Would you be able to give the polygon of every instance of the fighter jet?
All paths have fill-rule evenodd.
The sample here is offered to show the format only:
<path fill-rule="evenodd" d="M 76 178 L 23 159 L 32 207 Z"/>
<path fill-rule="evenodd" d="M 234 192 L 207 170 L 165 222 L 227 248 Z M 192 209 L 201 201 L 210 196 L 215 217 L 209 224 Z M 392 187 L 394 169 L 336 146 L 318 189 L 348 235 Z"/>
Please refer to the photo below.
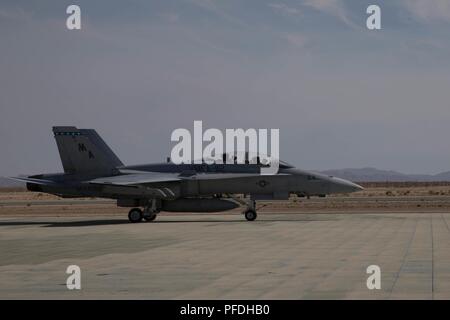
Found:
<path fill-rule="evenodd" d="M 280 160 L 278 173 L 273 175 L 260 175 L 261 167 L 268 165 L 259 161 L 247 161 L 243 163 L 224 161 L 220 163 L 176 164 L 169 160 L 161 163 L 125 166 L 96 132 L 92 129 L 80 129 L 70 126 L 55 126 L 53 130 L 63 167 L 64 173 L 34 175 L 26 177 L 12 177 L 17 180 L 26 181 L 27 190 L 52 194 L 65 198 L 90 197 L 116 199 L 118 207 L 130 207 L 128 218 L 130 222 L 153 221 L 161 211 L 170 212 L 219 212 L 233 209 L 245 204 L 243 213 L 248 222 L 257 219 L 256 201 L 288 200 L 291 194 L 308 197 L 340 193 L 349 193 L 362 190 L 361 186 L 346 180 L 313 172 L 298 169 Z"/>

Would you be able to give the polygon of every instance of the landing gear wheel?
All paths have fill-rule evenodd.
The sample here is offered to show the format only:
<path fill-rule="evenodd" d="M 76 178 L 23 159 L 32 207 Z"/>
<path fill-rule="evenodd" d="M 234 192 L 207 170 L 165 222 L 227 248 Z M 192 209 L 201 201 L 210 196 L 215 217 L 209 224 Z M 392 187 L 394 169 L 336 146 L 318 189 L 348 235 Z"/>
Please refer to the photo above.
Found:
<path fill-rule="evenodd" d="M 250 221 L 254 221 L 257 217 L 257 215 L 256 211 L 250 209 L 250 210 L 245 211 L 244 213 L 246 220 Z"/>
<path fill-rule="evenodd" d="M 137 208 L 134 208 L 130 210 L 128 216 L 130 222 L 134 223 L 141 222 L 143 218 L 143 213 L 141 209 Z"/>
<path fill-rule="evenodd" d="M 154 213 L 153 214 L 146 216 L 144 216 L 144 220 L 148 221 L 146 222 L 154 221 L 156 219 L 157 215 L 158 214 Z"/>

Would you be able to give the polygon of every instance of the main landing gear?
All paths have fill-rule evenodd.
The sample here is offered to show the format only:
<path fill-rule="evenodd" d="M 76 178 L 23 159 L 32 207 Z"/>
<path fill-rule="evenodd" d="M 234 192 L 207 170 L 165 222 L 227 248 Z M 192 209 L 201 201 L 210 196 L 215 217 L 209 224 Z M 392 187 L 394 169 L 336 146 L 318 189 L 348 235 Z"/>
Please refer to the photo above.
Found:
<path fill-rule="evenodd" d="M 153 221 L 155 220 L 159 211 L 156 207 L 156 202 L 153 200 L 150 205 L 145 207 L 143 211 L 139 208 L 132 208 L 129 212 L 128 217 L 130 222 L 135 223 L 140 222 L 144 220 L 148 222 Z"/>
<path fill-rule="evenodd" d="M 128 216 L 130 222 L 134 223 L 141 222 L 143 218 L 143 211 L 139 208 L 134 208 L 130 210 Z"/>
<path fill-rule="evenodd" d="M 244 215 L 247 221 L 253 221 L 257 218 L 256 207 L 256 201 L 251 198 L 247 201 L 241 199 L 233 196 L 234 195 L 229 196 L 236 202 L 242 205 L 246 205 L 247 206 L 245 210 L 242 212 Z"/>
<path fill-rule="evenodd" d="M 248 206 L 246 210 L 244 211 L 244 215 L 247 221 L 254 221 L 257 217 L 256 208 L 255 210 L 256 202 L 253 200 L 249 200 Z"/>

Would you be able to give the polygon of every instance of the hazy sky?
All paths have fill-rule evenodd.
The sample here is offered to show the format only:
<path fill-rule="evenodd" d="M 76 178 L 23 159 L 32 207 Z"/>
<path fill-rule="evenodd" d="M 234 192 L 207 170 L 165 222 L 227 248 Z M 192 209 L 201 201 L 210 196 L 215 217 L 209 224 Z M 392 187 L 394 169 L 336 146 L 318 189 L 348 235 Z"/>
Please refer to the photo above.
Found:
<path fill-rule="evenodd" d="M 387 1 L 301 0 L 277 1 L 273 0 L 59 1 L 1 1 L 0 9 L 0 176 L 63 171 L 51 130 L 52 125 L 75 125 L 82 128 L 95 128 L 125 164 L 163 161 L 171 151 L 170 133 L 178 127 L 193 129 L 193 120 L 202 120 L 206 128 L 280 128 L 281 158 L 304 169 L 322 169 L 371 166 L 411 173 L 436 173 L 450 169 L 450 0 L 391 0 Z M 79 4 L 82 12 L 82 31 L 66 30 L 66 9 L 69 4 Z M 379 4 L 382 11 L 382 30 L 372 32 L 365 27 L 368 4 Z"/>

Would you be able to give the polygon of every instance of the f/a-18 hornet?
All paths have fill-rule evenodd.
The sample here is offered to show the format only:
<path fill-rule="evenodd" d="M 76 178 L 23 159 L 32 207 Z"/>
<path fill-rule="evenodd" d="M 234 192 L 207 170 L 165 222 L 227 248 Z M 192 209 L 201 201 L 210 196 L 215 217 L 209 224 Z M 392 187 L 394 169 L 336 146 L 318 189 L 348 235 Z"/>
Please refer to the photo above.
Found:
<path fill-rule="evenodd" d="M 280 160 L 278 173 L 273 175 L 260 175 L 261 167 L 267 165 L 259 161 L 240 163 L 226 161 L 222 163 L 178 164 L 172 163 L 169 158 L 167 163 L 161 163 L 125 166 L 93 129 L 79 129 L 69 126 L 56 126 L 53 130 L 63 167 L 64 173 L 35 175 L 13 178 L 27 182 L 27 190 L 53 194 L 64 198 L 93 197 L 116 199 L 119 207 L 131 207 L 128 216 L 130 222 L 153 221 L 160 211 L 173 212 L 218 212 L 234 209 L 245 203 L 246 207 L 243 213 L 248 221 L 256 220 L 256 201 L 273 200 L 288 200 L 290 194 L 308 197 L 339 193 L 348 193 L 362 190 L 361 186 L 346 180 L 298 169 Z M 244 195 L 244 198 L 239 198 L 235 195 Z"/>

